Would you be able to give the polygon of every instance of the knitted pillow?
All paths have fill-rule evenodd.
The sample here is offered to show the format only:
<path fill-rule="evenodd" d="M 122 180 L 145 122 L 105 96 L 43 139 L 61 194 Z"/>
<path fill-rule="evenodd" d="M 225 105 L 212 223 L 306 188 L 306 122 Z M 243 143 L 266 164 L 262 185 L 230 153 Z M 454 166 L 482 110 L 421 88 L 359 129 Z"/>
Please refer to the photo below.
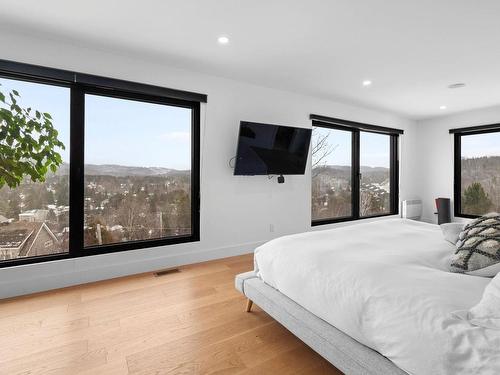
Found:
<path fill-rule="evenodd" d="M 460 233 L 459 240 L 456 245 L 457 249 L 452 259 L 450 268 L 452 272 L 465 273 L 471 275 L 489 277 L 494 277 L 500 270 L 500 215 L 497 213 L 490 213 L 472 221 L 464 227 L 464 230 Z"/>

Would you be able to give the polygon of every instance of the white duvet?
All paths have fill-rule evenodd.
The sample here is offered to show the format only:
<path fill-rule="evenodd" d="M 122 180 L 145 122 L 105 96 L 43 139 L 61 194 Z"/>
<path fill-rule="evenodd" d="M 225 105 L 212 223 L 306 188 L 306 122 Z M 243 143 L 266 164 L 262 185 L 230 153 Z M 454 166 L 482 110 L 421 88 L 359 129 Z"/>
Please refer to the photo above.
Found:
<path fill-rule="evenodd" d="M 456 318 L 451 312 L 469 309 L 480 301 L 484 290 L 491 279 L 448 272 L 449 259 L 455 246 L 445 241 L 439 226 L 402 219 L 388 219 L 327 230 L 303 233 L 274 239 L 255 250 L 255 267 L 263 281 L 272 286 L 311 312 L 360 342 L 384 355 L 409 374 L 500 374 L 500 331 L 472 325 L 467 321 Z"/>

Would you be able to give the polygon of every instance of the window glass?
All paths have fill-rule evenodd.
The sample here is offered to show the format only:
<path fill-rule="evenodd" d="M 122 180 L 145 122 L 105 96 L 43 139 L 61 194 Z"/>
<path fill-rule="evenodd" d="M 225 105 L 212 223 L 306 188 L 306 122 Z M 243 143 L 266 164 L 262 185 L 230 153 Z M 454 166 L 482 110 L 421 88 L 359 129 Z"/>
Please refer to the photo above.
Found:
<path fill-rule="evenodd" d="M 69 199 L 70 93 L 68 88 L 3 78 L 0 78 L 0 91 L 5 97 L 5 103 L 0 102 L 0 179 L 2 187 L 0 189 L 0 261 L 56 254 L 67 252 L 69 248 L 69 216 L 70 204 Z M 16 184 L 12 182 L 19 173 L 23 176 Z"/>
<path fill-rule="evenodd" d="M 362 132 L 360 134 L 360 171 L 361 175 L 360 182 L 360 217 L 378 215 L 390 213 L 390 198 L 391 194 L 390 187 L 390 135 Z"/>
<path fill-rule="evenodd" d="M 473 135 L 465 135 L 461 137 L 461 189 L 460 193 L 461 201 L 461 213 L 468 215 L 482 215 L 491 211 L 500 212 L 500 133 L 496 133 L 488 133 Z"/>
<path fill-rule="evenodd" d="M 192 234 L 191 221 L 191 109 L 159 104 L 87 94 L 85 98 L 85 172 L 84 215 L 84 245 L 88 247 L 108 244 L 182 236 Z"/>
<path fill-rule="evenodd" d="M 352 132 L 320 127 L 314 127 L 312 137 L 312 220 L 317 220 L 348 217 L 352 216 L 352 142 Z"/>

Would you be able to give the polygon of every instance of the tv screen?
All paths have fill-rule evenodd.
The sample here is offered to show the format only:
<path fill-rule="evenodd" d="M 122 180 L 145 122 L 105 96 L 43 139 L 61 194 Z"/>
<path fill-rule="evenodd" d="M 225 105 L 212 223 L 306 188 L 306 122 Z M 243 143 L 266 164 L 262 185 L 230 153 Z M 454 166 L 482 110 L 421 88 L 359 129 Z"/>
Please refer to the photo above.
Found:
<path fill-rule="evenodd" d="M 247 122 L 241 121 L 240 127 L 234 175 L 297 175 L 304 174 L 308 155 L 311 136 L 311 129 Z"/>

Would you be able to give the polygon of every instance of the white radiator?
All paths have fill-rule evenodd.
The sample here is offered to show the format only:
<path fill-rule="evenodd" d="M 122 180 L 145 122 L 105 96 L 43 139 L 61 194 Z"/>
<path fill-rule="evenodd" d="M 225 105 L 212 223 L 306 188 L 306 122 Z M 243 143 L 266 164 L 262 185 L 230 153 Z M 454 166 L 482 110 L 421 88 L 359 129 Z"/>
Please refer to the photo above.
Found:
<path fill-rule="evenodd" d="M 402 217 L 404 218 L 416 220 L 420 220 L 422 213 L 422 201 L 420 200 L 404 200 L 402 203 Z"/>

